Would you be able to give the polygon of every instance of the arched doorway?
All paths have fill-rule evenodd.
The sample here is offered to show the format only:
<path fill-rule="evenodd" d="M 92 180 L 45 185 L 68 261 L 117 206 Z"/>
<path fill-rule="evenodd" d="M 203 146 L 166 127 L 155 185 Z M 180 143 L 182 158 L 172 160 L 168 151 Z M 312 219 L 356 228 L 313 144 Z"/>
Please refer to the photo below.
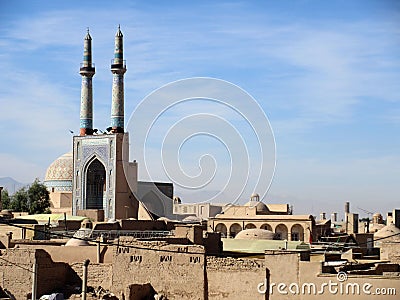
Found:
<path fill-rule="evenodd" d="M 216 225 L 215 230 L 216 232 L 220 232 L 222 237 L 227 237 L 227 228 L 225 224 L 221 223 L 220 223 Z"/>
<path fill-rule="evenodd" d="M 230 235 L 231 237 L 235 237 L 237 233 L 241 231 L 242 229 L 242 228 L 239 224 L 235 223 L 231 225 L 230 228 Z"/>
<path fill-rule="evenodd" d="M 294 241 L 304 241 L 304 228 L 300 224 L 296 224 L 291 227 L 291 240 Z"/>
<path fill-rule="evenodd" d="M 273 231 L 271 225 L 270 225 L 266 223 L 265 223 L 261 225 L 260 228 L 261 229 L 272 231 Z"/>
<path fill-rule="evenodd" d="M 103 196 L 105 191 L 106 185 L 106 173 L 105 168 L 101 162 L 98 159 L 94 159 L 90 164 L 87 169 L 86 176 L 86 209 L 103 209 Z"/>
<path fill-rule="evenodd" d="M 288 238 L 288 229 L 285 224 L 280 224 L 276 227 L 275 232 L 277 235 L 278 239 L 283 240 L 287 240 Z"/>
<path fill-rule="evenodd" d="M 245 229 L 255 229 L 256 227 L 254 224 L 250 223 L 249 223 L 245 225 Z"/>

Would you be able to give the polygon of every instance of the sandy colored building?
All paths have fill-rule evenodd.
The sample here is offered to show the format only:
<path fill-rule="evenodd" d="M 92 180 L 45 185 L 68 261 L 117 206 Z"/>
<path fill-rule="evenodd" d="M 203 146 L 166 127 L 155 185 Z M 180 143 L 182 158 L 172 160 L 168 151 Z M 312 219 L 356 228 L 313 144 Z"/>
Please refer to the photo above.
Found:
<path fill-rule="evenodd" d="M 208 231 L 220 232 L 223 237 L 234 237 L 243 230 L 248 229 L 265 229 L 274 232 L 277 239 L 293 241 L 310 241 L 315 228 L 315 221 L 312 215 L 290 215 L 289 205 L 285 204 L 275 204 L 267 205 L 260 201 L 258 194 L 253 194 L 249 202 L 244 205 L 232 205 L 225 207 L 223 211 L 212 218 L 208 219 Z"/>
<path fill-rule="evenodd" d="M 39 295 L 55 291 L 64 291 L 67 286 L 80 286 L 82 282 L 83 261 L 89 258 L 88 275 L 88 285 L 95 287 L 101 286 L 112 291 L 120 299 L 150 299 L 156 294 L 165 296 L 169 299 L 192 300 L 253 299 L 257 300 L 274 299 L 278 300 L 291 299 L 326 299 L 330 300 L 343 299 L 388 299 L 389 294 L 394 300 L 400 289 L 399 264 L 377 262 L 368 271 L 347 265 L 339 255 L 330 259 L 329 253 L 312 255 L 309 250 L 268 250 L 255 257 L 238 257 L 210 254 L 202 244 L 184 244 L 183 234 L 179 239 L 182 243 L 172 243 L 160 240 L 138 240 L 130 238 L 120 239 L 118 245 L 102 245 L 99 250 L 97 245 L 80 244 L 83 246 L 48 246 L 42 245 L 40 249 L 32 245 L 21 245 L 17 248 L 1 250 L 0 271 L 1 287 L 8 290 L 17 299 L 25 299 L 32 286 L 32 265 L 36 263 L 38 267 L 37 289 Z M 189 231 L 183 231 L 184 236 L 193 236 Z M 376 291 L 385 291 L 385 295 L 377 295 Z"/>

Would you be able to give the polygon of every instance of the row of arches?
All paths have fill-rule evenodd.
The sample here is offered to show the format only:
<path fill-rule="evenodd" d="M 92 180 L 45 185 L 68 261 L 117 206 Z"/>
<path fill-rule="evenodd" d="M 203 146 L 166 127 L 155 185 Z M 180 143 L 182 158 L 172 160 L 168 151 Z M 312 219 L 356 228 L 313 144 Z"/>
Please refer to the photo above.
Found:
<path fill-rule="evenodd" d="M 284 240 L 299 241 L 304 241 L 304 230 L 303 226 L 299 224 L 295 224 L 290 227 L 290 232 L 286 225 L 281 223 L 276 226 L 274 231 L 270 224 L 264 223 L 258 228 L 273 231 L 276 235 L 276 239 Z M 242 225 L 235 223 L 229 226 L 229 232 L 227 226 L 223 223 L 218 223 L 215 227 L 215 231 L 221 233 L 222 237 L 235 237 L 239 232 L 243 230 Z M 254 223 L 249 223 L 245 225 L 244 229 L 256 229 L 257 227 Z"/>

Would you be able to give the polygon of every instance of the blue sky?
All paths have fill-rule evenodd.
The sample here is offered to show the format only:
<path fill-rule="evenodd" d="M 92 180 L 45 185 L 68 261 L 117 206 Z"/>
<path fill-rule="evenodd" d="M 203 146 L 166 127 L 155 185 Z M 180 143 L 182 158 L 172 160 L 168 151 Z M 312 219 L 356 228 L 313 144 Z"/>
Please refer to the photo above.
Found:
<path fill-rule="evenodd" d="M 296 213 L 342 212 L 345 201 L 350 201 L 355 212 L 357 207 L 383 213 L 399 205 L 400 163 L 400 3 L 396 1 L 203 1 L 196 2 L 180 1 L 118 2 L 102 1 L 0 1 L 0 128 L 1 132 L 0 177 L 9 176 L 23 182 L 31 182 L 36 176 L 43 179 L 46 168 L 55 158 L 71 149 L 71 136 L 68 129 L 79 132 L 80 77 L 78 72 L 83 50 L 83 38 L 88 26 L 93 38 L 93 60 L 97 67 L 94 82 L 94 127 L 103 129 L 109 126 L 112 75 L 108 67 L 113 54 L 113 40 L 117 25 L 121 24 L 128 70 L 125 76 L 126 120 L 145 96 L 161 86 L 179 79 L 201 76 L 220 78 L 238 85 L 254 97 L 268 117 L 275 135 L 277 165 L 275 177 L 265 202 L 293 204 Z M 206 153 L 219 144 L 202 142 Z M 180 110 L 181 118 L 194 107 Z M 183 201 L 190 201 L 196 197 L 184 194 Z M 228 161 L 222 154 L 220 167 Z M 166 180 L 161 171 L 156 180 Z"/>

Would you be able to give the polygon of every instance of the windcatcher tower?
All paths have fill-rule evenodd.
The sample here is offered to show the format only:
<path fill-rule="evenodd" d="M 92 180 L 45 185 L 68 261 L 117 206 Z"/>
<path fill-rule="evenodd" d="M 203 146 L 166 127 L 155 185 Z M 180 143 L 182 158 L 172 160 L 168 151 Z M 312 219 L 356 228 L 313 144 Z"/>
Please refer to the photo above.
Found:
<path fill-rule="evenodd" d="M 93 100 L 92 79 L 95 73 L 95 68 L 93 63 L 92 65 L 92 39 L 89 33 L 89 29 L 87 29 L 87 33 L 84 40 L 84 50 L 83 61 L 80 66 L 80 72 L 79 72 L 82 77 L 81 97 L 80 112 L 80 136 L 93 135 Z"/>
<path fill-rule="evenodd" d="M 113 74 L 112 97 L 111 120 L 111 132 L 116 133 L 124 133 L 124 75 L 126 71 L 126 63 L 123 59 L 123 35 L 120 29 L 119 25 L 117 32 L 115 36 L 115 45 L 114 58 L 111 63 L 111 71 Z"/>

